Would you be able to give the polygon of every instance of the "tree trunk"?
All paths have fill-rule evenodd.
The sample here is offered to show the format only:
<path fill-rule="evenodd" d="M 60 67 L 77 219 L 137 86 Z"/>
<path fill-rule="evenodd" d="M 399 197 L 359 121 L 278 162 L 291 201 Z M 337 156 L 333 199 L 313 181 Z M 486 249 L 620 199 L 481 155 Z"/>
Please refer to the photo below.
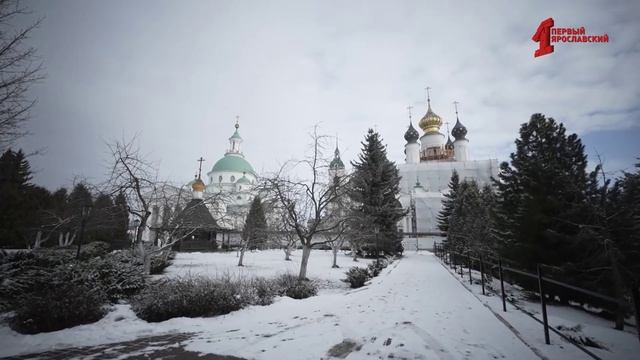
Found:
<path fill-rule="evenodd" d="M 339 268 L 339 266 L 337 264 L 337 255 L 339 248 L 339 246 L 334 246 L 332 247 L 333 257 L 333 261 L 332 268 Z"/>
<path fill-rule="evenodd" d="M 619 303 L 617 306 L 615 316 L 615 329 L 620 330 L 624 330 L 625 311 L 624 302 L 624 288 L 622 277 L 620 273 L 617 260 L 614 252 L 617 249 L 609 249 L 608 253 L 611 264 L 612 270 L 612 277 L 614 289 L 615 296 Z"/>
<path fill-rule="evenodd" d="M 144 272 L 146 275 L 150 275 L 151 271 L 151 258 L 150 254 L 146 254 L 143 256 Z"/>
<path fill-rule="evenodd" d="M 62 232 L 60 232 L 58 238 L 58 242 L 60 247 L 64 246 L 63 245 L 63 242 L 64 236 Z"/>
<path fill-rule="evenodd" d="M 351 248 L 353 257 L 353 261 L 355 262 L 359 261 L 357 259 L 357 246 L 354 244 L 352 244 Z"/>
<path fill-rule="evenodd" d="M 240 254 L 239 259 L 238 266 L 244 266 L 243 264 L 243 260 L 246 246 L 242 246 L 242 248 L 240 250 Z"/>
<path fill-rule="evenodd" d="M 305 280 L 306 278 L 307 267 L 308 261 L 311 251 L 311 247 L 310 243 L 308 244 L 303 244 L 303 249 L 301 262 L 299 275 L 298 279 L 301 280 Z"/>
<path fill-rule="evenodd" d="M 36 235 L 35 243 L 34 244 L 33 249 L 37 249 L 40 247 L 42 240 L 42 231 L 39 230 Z"/>
<path fill-rule="evenodd" d="M 287 261 L 291 261 L 291 257 L 290 259 L 291 253 L 291 246 L 289 245 L 288 244 L 285 248 L 285 260 Z"/>

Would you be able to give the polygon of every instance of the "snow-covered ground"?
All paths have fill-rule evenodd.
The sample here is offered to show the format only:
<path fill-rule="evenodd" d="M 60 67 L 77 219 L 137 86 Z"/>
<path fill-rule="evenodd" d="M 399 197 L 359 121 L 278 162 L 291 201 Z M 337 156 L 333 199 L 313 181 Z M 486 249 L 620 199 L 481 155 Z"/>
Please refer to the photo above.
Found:
<path fill-rule="evenodd" d="M 431 254 L 410 252 L 402 259 L 395 262 L 363 288 L 322 293 L 318 296 L 303 300 L 279 298 L 270 306 L 253 306 L 222 316 L 210 318 L 178 318 L 159 323 L 151 324 L 136 318 L 127 305 L 117 305 L 112 312 L 99 322 L 46 334 L 18 335 L 3 324 L 0 328 L 0 356 L 34 352 L 80 345 L 93 345 L 130 340 L 141 337 L 170 333 L 187 332 L 197 334 L 184 344 L 187 350 L 205 353 L 226 354 L 255 359 L 312 359 L 329 358 L 329 353 L 352 359 L 391 358 L 426 359 L 562 359 L 584 359 L 585 355 L 552 335 L 553 346 L 544 345 L 541 328 L 532 319 L 512 309 L 503 318 L 512 323 L 510 328 L 494 314 L 486 303 L 500 299 L 496 296 L 484 298 L 470 291 Z M 214 261 L 206 261 L 199 254 L 181 254 L 166 276 L 182 275 L 187 271 L 212 274 L 221 271 L 239 271 L 266 276 L 291 268 L 297 271 L 295 264 L 265 266 L 278 258 L 276 252 L 255 252 L 247 255 L 247 269 L 238 270 L 234 265 L 235 254 L 215 254 Z M 343 267 L 332 273 L 329 253 L 313 251 L 310 262 L 310 276 L 329 280 L 341 278 L 352 261 L 345 256 L 338 261 Z M 625 358 L 632 358 L 640 352 L 634 350 Z"/>
<path fill-rule="evenodd" d="M 610 360 L 617 359 L 622 360 L 639 358 L 640 350 L 640 344 L 635 327 L 626 326 L 624 331 L 615 330 L 613 320 L 607 320 L 574 307 L 550 304 L 546 304 L 549 324 L 556 329 L 560 328 L 564 334 L 576 338 L 587 338 L 605 347 L 601 349 L 589 346 L 585 348 L 600 358 Z M 485 304 L 506 321 L 528 341 L 536 346 L 541 353 L 552 359 L 581 359 L 590 358 L 587 354 L 578 350 L 555 333 L 550 332 L 550 345 L 544 344 L 544 334 L 542 325 L 534 320 L 528 315 L 507 302 L 507 312 L 503 312 L 501 298 L 498 294 L 500 287 L 499 280 L 494 278 L 491 286 L 495 291 L 486 290 L 486 295 L 482 295 L 479 272 L 472 270 L 473 285 L 469 285 L 467 268 L 462 276 L 447 267 L 447 270 L 467 288 L 475 294 L 479 300 Z M 508 298 L 516 299 L 517 306 L 541 320 L 541 307 L 539 302 L 528 300 L 517 288 L 505 283 L 505 289 Z"/>
<path fill-rule="evenodd" d="M 243 267 L 237 267 L 238 259 L 236 252 L 202 253 L 197 252 L 191 253 L 177 253 L 172 265 L 168 267 L 162 276 L 177 277 L 192 275 L 213 277 L 225 275 L 230 275 L 234 277 L 274 277 L 280 274 L 289 273 L 297 275 L 300 268 L 301 250 L 293 251 L 290 261 L 284 261 L 284 252 L 280 250 L 267 250 L 265 251 L 246 251 L 243 261 Z M 337 263 L 340 268 L 332 268 L 333 255 L 331 251 L 313 250 L 310 256 L 307 269 L 307 277 L 317 282 L 321 288 L 321 293 L 337 289 L 345 289 L 349 286 L 342 281 L 345 277 L 345 271 L 352 266 L 366 267 L 372 260 L 366 259 L 359 259 L 355 263 L 350 256 L 342 252 L 338 253 Z"/>

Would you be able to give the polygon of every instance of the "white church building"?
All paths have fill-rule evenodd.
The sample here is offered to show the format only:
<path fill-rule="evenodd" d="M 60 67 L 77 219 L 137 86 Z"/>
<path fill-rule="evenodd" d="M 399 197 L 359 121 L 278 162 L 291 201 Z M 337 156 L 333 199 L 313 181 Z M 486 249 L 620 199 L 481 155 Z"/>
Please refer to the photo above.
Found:
<path fill-rule="evenodd" d="M 401 192 L 400 201 L 404 209 L 408 209 L 408 214 L 398 226 L 406 233 L 404 244 L 405 250 L 420 249 L 432 249 L 434 241 L 439 241 L 443 239 L 437 227 L 437 216 L 441 209 L 443 196 L 448 190 L 448 185 L 454 170 L 458 172 L 461 181 L 474 179 L 480 186 L 490 183 L 492 177 L 498 177 L 498 159 L 471 159 L 469 155 L 469 142 L 466 128 L 460 120 L 456 106 L 456 122 L 450 134 L 441 133 L 443 119 L 432 110 L 429 94 L 426 113 L 417 124 L 423 132 L 421 136 L 414 127 L 410 116 L 408 128 L 404 135 L 405 141 L 405 163 L 398 165 L 401 181 Z"/>

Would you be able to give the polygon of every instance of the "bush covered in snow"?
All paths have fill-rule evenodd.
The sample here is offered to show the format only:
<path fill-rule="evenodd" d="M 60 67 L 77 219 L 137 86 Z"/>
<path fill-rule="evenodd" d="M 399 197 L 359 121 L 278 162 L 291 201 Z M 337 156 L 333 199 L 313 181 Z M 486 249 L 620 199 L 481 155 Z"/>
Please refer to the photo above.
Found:
<path fill-rule="evenodd" d="M 368 269 L 361 268 L 357 267 L 351 267 L 346 273 L 346 282 L 350 283 L 351 288 L 358 288 L 364 286 L 365 282 L 370 279 L 370 275 Z"/>
<path fill-rule="evenodd" d="M 111 250 L 111 245 L 105 242 L 101 241 L 94 241 L 82 246 L 81 245 L 80 256 L 83 259 L 90 259 L 96 257 L 100 257 L 105 255 Z"/>
<path fill-rule="evenodd" d="M 81 273 L 72 265 L 61 265 L 56 267 L 49 272 L 37 277 L 30 286 L 32 290 L 20 294 L 13 303 L 15 313 L 10 322 L 11 327 L 15 330 L 22 333 L 33 333 L 53 331 L 82 324 L 90 323 L 101 319 L 105 313 L 103 307 L 106 302 L 106 295 L 102 288 L 92 278 Z"/>
<path fill-rule="evenodd" d="M 170 279 L 162 279 L 151 284 L 131 299 L 132 309 L 140 318 L 150 322 L 157 322 L 176 317 L 201 317 L 221 315 L 237 310 L 249 305 L 267 305 L 272 303 L 275 296 L 287 296 L 297 299 L 303 299 L 317 294 L 317 286 L 311 281 L 298 281 L 294 275 L 286 274 L 273 279 L 256 278 L 246 279 L 234 279 L 228 275 L 215 279 L 204 277 L 189 277 Z"/>
<path fill-rule="evenodd" d="M 157 322 L 176 317 L 195 317 L 221 315 L 244 307 L 240 283 L 232 281 L 228 278 L 223 280 L 200 277 L 189 277 L 174 279 L 162 279 L 151 284 L 131 300 L 132 310 L 142 319 L 151 322 Z"/>
<path fill-rule="evenodd" d="M 285 295 L 294 299 L 304 299 L 313 296 L 317 295 L 317 288 L 313 282 L 308 280 L 301 280 L 303 281 L 298 281 L 292 286 L 286 289 Z"/>
<path fill-rule="evenodd" d="M 374 277 L 378 276 L 382 270 L 388 266 L 388 261 L 385 259 L 380 259 L 379 262 L 373 262 L 368 265 L 367 269 L 371 278 Z"/>
<path fill-rule="evenodd" d="M 367 268 L 353 267 L 349 269 L 346 273 L 346 279 L 343 281 L 350 283 L 351 288 L 358 288 L 364 286 L 367 280 L 368 280 L 379 275 L 382 270 L 388 266 L 389 262 L 385 259 L 380 259 L 379 262 L 373 262 L 368 265 Z"/>
<path fill-rule="evenodd" d="M 152 255 L 151 260 L 150 274 L 162 274 L 167 267 L 171 265 L 172 261 L 171 260 L 175 257 L 175 253 L 169 250 L 165 250 L 169 252 L 166 254 L 160 253 Z"/>
<path fill-rule="evenodd" d="M 135 294 L 145 287 L 147 282 L 147 277 L 144 275 L 142 263 L 132 256 L 127 252 L 117 252 L 106 256 L 102 258 L 94 258 L 76 265 L 78 272 L 82 272 L 90 281 L 100 287 L 111 302 L 130 297 Z"/>

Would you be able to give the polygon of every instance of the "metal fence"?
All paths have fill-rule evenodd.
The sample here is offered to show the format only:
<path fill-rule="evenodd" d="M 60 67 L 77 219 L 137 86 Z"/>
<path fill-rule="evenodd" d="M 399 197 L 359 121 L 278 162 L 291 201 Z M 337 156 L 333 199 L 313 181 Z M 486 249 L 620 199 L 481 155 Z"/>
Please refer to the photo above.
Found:
<path fill-rule="evenodd" d="M 487 274 L 497 274 L 500 282 L 500 295 L 502 299 L 502 308 L 503 312 L 507 311 L 506 303 L 507 299 L 504 286 L 506 273 L 515 274 L 537 282 L 538 294 L 540 301 L 542 316 L 541 320 L 529 313 L 512 302 L 510 302 L 513 306 L 525 312 L 538 322 L 542 324 L 545 338 L 545 343 L 550 345 L 549 331 L 552 331 L 561 337 L 575 345 L 594 359 L 600 358 L 553 327 L 549 325 L 547 313 L 547 304 L 546 295 L 550 295 L 546 288 L 553 286 L 585 295 L 591 298 L 598 299 L 615 307 L 621 307 L 625 308 L 630 305 L 626 302 L 622 302 L 612 297 L 544 276 L 543 271 L 544 265 L 538 264 L 536 274 L 505 265 L 502 259 L 486 259 L 481 256 L 471 256 L 471 254 L 464 254 L 447 249 L 442 243 L 436 243 L 433 248 L 434 254 L 441 259 L 444 263 L 463 276 L 466 266 L 470 284 L 473 283 L 472 269 L 480 270 L 480 280 L 483 295 L 486 295 L 485 279 Z M 640 297 L 636 288 L 632 292 L 632 300 L 636 323 L 636 330 L 640 341 Z"/>

